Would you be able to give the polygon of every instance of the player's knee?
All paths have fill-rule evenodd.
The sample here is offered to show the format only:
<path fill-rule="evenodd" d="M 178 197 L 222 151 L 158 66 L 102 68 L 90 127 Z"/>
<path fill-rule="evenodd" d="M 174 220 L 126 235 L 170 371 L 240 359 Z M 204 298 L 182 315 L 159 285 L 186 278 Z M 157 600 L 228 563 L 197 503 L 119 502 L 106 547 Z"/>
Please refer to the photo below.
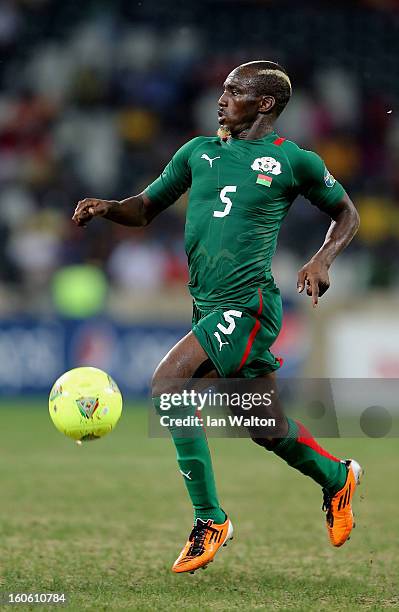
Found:
<path fill-rule="evenodd" d="M 179 376 L 179 372 L 176 368 L 172 368 L 170 363 L 168 361 L 168 357 L 166 357 L 158 365 L 153 375 L 151 383 L 151 389 L 152 397 L 159 397 L 163 394 L 177 393 L 181 390 L 182 382 Z"/>
<path fill-rule="evenodd" d="M 153 375 L 151 383 L 151 391 L 152 397 L 159 397 L 163 394 L 170 392 L 168 387 L 167 380 L 163 374 L 161 364 L 159 364 L 156 369 Z"/>

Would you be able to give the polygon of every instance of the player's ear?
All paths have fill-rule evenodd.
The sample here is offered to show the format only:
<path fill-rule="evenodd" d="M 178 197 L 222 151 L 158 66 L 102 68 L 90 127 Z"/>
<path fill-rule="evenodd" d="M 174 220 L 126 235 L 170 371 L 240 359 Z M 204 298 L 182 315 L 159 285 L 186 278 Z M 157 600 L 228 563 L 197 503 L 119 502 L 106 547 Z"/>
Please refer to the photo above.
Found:
<path fill-rule="evenodd" d="M 275 98 L 272 96 L 268 95 L 266 96 L 262 96 L 259 106 L 259 112 L 264 113 L 270 113 L 274 107 L 276 103 Z"/>

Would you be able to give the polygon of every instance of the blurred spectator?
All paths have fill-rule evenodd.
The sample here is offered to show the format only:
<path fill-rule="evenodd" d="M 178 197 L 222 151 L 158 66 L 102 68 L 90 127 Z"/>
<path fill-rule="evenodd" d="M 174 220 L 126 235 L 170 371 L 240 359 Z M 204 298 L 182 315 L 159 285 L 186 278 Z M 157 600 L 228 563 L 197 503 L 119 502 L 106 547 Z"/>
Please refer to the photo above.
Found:
<path fill-rule="evenodd" d="M 117 244 L 110 257 L 108 265 L 108 269 L 111 280 L 116 286 L 133 291 L 154 291 L 161 287 L 165 277 L 167 260 L 164 251 L 159 242 L 152 243 L 136 235 L 134 239 L 127 239 L 122 241 Z"/>

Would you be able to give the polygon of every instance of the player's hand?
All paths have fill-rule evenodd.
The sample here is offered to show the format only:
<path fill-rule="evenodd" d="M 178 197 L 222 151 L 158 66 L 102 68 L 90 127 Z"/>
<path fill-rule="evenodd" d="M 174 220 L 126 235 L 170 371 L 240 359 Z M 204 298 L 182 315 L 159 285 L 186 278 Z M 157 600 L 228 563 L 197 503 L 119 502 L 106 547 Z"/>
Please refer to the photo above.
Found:
<path fill-rule="evenodd" d="M 89 198 L 86 198 L 78 202 L 72 220 L 79 226 L 86 226 L 89 221 L 95 217 L 100 217 L 105 215 L 119 202 L 112 200 L 105 200 Z"/>
<path fill-rule="evenodd" d="M 313 307 L 316 307 L 318 303 L 318 299 L 327 291 L 330 285 L 328 270 L 328 266 L 322 261 L 315 259 L 313 259 L 302 267 L 298 274 L 297 287 L 298 292 L 301 293 L 306 288 L 307 295 L 312 297 L 312 303 Z"/>

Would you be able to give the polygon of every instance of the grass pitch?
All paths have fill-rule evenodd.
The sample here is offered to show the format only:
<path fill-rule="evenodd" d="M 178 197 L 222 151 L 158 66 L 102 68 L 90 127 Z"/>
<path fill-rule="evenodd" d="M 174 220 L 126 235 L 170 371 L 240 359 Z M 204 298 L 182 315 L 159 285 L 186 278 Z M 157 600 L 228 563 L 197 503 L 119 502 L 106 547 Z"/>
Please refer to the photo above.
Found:
<path fill-rule="evenodd" d="M 55 430 L 48 417 L 46 402 L 31 405 L 12 403 L 0 406 L 0 474 L 1 496 L 0 525 L 0 592 L 66 592 L 70 610 L 297 610 L 378 610 L 399 608 L 399 531 L 398 440 L 345 439 L 324 441 L 330 451 L 357 458 L 366 468 L 366 476 L 354 503 L 358 524 L 349 543 L 335 550 L 327 542 L 319 488 L 277 458 L 246 440 L 211 440 L 220 497 L 235 526 L 235 538 L 208 569 L 192 575 L 174 575 L 169 571 L 190 530 L 192 517 L 183 482 L 177 470 L 171 441 L 147 438 L 147 417 L 144 410 L 127 406 L 116 430 L 108 438 L 78 447 Z M 45 610 L 49 607 L 23 605 L 22 609 Z"/>

